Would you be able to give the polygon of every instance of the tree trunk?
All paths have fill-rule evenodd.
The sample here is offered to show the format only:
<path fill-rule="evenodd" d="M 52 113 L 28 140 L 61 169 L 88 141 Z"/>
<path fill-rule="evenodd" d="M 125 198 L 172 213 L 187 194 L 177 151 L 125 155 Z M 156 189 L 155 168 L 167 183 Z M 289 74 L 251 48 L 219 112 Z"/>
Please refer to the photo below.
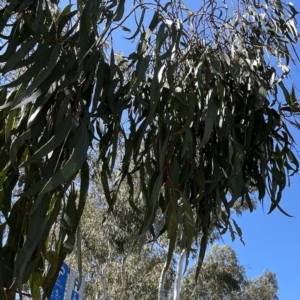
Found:
<path fill-rule="evenodd" d="M 186 256 L 186 249 L 182 250 L 182 251 L 178 261 L 178 265 L 177 268 L 175 281 L 174 288 L 173 300 L 179 300 L 180 298 L 181 280 L 182 276 L 183 264 L 185 260 Z"/>
<path fill-rule="evenodd" d="M 163 267 L 160 278 L 159 278 L 158 295 L 158 300 L 163 300 L 164 296 L 164 289 L 165 279 L 167 268 L 167 261 L 166 261 Z"/>
<path fill-rule="evenodd" d="M 122 287 L 120 299 L 122 300 L 124 298 L 126 286 L 126 280 L 125 265 L 127 257 L 126 255 L 125 255 L 122 260 L 121 274 L 122 278 Z"/>
<path fill-rule="evenodd" d="M 108 300 L 108 288 L 106 274 L 107 264 L 107 262 L 103 268 L 102 273 L 100 276 L 101 276 L 101 280 L 103 288 L 103 300 Z"/>

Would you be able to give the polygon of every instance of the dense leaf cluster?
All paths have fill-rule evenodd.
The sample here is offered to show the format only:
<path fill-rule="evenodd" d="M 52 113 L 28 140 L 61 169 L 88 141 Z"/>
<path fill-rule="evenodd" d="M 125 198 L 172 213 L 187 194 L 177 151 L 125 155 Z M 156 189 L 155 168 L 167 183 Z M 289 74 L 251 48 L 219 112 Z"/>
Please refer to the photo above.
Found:
<path fill-rule="evenodd" d="M 1 5 L 0 14 L 1 49 L 0 134 L 0 191 L 1 225 L 0 299 L 6 293 L 14 299 L 14 292 L 29 280 L 34 297 L 39 294 L 39 285 L 48 296 L 65 255 L 73 249 L 76 231 L 84 206 L 89 184 L 89 168 L 86 161 L 88 150 L 94 139 L 99 139 L 102 184 L 109 207 L 113 209 L 122 182 L 127 183 L 129 188 L 128 200 L 135 213 L 143 215 L 143 223 L 138 235 L 142 243 L 147 232 L 151 233 L 154 239 L 166 231 L 169 239 L 169 263 L 176 244 L 189 250 L 197 237 L 201 237 L 200 263 L 204 257 L 210 228 L 219 228 L 222 233 L 228 229 L 241 235 L 239 227 L 230 221 L 230 209 L 238 199 L 247 202 L 251 210 L 250 194 L 257 189 L 259 201 L 268 193 L 271 200 L 270 211 L 280 207 L 281 194 L 289 176 L 298 171 L 298 162 L 293 152 L 293 140 L 285 122 L 291 120 L 298 126 L 293 117 L 300 110 L 293 90 L 290 95 L 282 81 L 289 71 L 290 51 L 299 39 L 294 20 L 297 12 L 292 4 L 285 5 L 280 0 L 269 0 L 262 4 L 252 1 L 241 0 L 238 8 L 229 18 L 227 6 L 219 7 L 217 1 L 206 0 L 198 12 L 192 12 L 178 1 L 172 1 L 163 6 L 159 2 L 147 5 L 137 2 L 133 12 L 139 17 L 136 30 L 131 39 L 138 38 L 137 50 L 128 57 L 129 76 L 124 79 L 122 61 L 116 63 L 113 48 L 110 54 L 105 54 L 104 45 L 115 30 L 123 28 L 125 0 L 104 3 L 92 0 L 78 1 L 77 6 L 69 5 L 59 12 L 56 1 L 31 0 L 27 1 L 12 0 Z M 147 208 L 145 213 L 134 204 L 135 187 L 133 183 L 133 175 L 141 179 L 140 189 Z M 124 144 L 125 150 L 118 177 L 112 181 L 120 138 Z M 59 231 L 59 240 L 52 241 L 48 234 L 53 226 Z M 149 27 L 145 31 L 144 18 L 149 11 L 154 11 Z M 282 88 L 286 100 L 278 100 L 278 86 Z M 74 180 L 79 173 L 81 178 L 78 193 Z M 49 272 L 45 272 L 45 259 L 52 264 Z M 161 217 L 160 226 L 154 226 L 158 213 Z M 100 125 L 100 130 L 95 131 L 96 119 Z M 127 129 L 123 125 L 123 118 L 127 118 Z M 20 190 L 14 198 L 16 184 Z"/>

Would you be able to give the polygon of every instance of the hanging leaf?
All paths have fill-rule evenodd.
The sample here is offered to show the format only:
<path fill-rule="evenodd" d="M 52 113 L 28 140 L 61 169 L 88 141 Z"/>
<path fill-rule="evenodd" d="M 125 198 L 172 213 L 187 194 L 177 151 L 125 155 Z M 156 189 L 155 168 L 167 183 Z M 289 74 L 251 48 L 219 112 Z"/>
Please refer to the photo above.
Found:
<path fill-rule="evenodd" d="M 70 178 L 76 174 L 76 173 L 81 167 L 84 162 L 86 157 L 85 157 L 87 150 L 89 146 L 89 139 L 87 130 L 83 124 L 81 124 L 76 132 L 76 136 L 77 142 L 75 146 L 71 157 L 66 163 L 61 170 L 54 174 L 52 178 L 50 178 L 41 192 L 41 195 L 51 191 L 52 190 L 62 184 Z"/>

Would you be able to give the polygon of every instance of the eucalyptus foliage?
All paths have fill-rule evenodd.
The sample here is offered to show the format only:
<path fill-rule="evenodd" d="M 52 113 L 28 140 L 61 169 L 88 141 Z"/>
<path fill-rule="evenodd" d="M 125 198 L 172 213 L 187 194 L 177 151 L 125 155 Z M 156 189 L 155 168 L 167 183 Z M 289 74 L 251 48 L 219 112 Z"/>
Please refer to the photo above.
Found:
<path fill-rule="evenodd" d="M 167 252 L 161 245 L 166 243 L 157 243 L 163 238 L 159 238 L 155 243 L 147 243 L 140 249 L 139 245 L 135 243 L 131 237 L 137 234 L 142 223 L 143 219 L 143 215 L 139 214 L 132 210 L 127 200 L 128 190 L 127 184 L 123 182 L 120 188 L 117 201 L 114 206 L 114 211 L 107 216 L 107 202 L 104 195 L 99 172 L 99 167 L 96 162 L 97 158 L 95 153 L 91 152 L 89 163 L 91 168 L 91 178 L 90 187 L 84 211 L 80 222 L 81 238 L 82 266 L 82 271 L 86 278 L 87 284 L 85 292 L 85 299 L 88 300 L 100 299 L 104 300 L 111 299 L 145 299 L 154 300 L 158 299 L 158 279 L 163 268 Z M 174 281 L 174 260 L 168 270 L 164 287 L 164 300 L 171 294 L 171 288 Z M 66 261 L 69 266 L 74 269 L 78 268 L 78 259 L 76 248 L 72 254 L 68 256 Z M 145 210 L 145 203 L 139 198 L 139 191 L 134 197 L 134 204 L 142 210 Z M 134 178 L 133 185 L 139 186 L 138 178 Z M 118 158 L 123 152 L 120 146 L 117 157 Z M 117 176 L 117 170 L 111 177 Z M 149 233 L 147 239 L 151 238 Z"/>
<path fill-rule="evenodd" d="M 109 208 L 113 210 L 122 181 L 129 186 L 128 200 L 134 212 L 143 216 L 143 223 L 137 236 L 142 244 L 146 241 L 145 234 L 150 232 L 154 239 L 166 231 L 169 239 L 168 264 L 177 242 L 189 252 L 196 237 L 201 237 L 199 267 L 204 257 L 210 228 L 218 228 L 222 234 L 228 229 L 241 235 L 241 230 L 231 218 L 230 210 L 236 201 L 247 202 L 251 211 L 251 193 L 256 190 L 260 201 L 268 194 L 271 200 L 270 212 L 277 208 L 282 211 L 280 204 L 281 196 L 290 176 L 298 171 L 299 165 L 293 150 L 294 141 L 287 127 L 288 122 L 300 129 L 296 117 L 300 110 L 294 89 L 290 93 L 285 87 L 283 80 L 289 73 L 289 64 L 298 55 L 293 51 L 298 39 L 295 16 L 297 12 L 292 3 L 285 4 L 280 0 L 267 0 L 263 3 L 253 0 L 240 0 L 233 10 L 226 1 L 205 0 L 196 13 L 189 9 L 180 1 L 174 0 L 163 4 L 158 1 L 144 3 L 136 0 L 130 15 L 124 15 L 125 0 L 102 1 L 82 0 L 58 10 L 56 0 L 11 0 L 0 5 L 1 74 L 0 107 L 0 206 L 1 210 L 0 279 L 0 298 L 14 299 L 16 290 L 21 294 L 22 284 L 30 282 L 33 297 L 39 297 L 39 287 L 49 296 L 62 262 L 73 249 L 78 225 L 84 208 L 89 185 L 89 167 L 86 159 L 93 140 L 99 140 L 99 161 L 101 165 L 101 178 Z M 113 47 L 108 54 L 104 47 L 116 30 L 131 31 L 123 24 L 129 17 L 135 17 L 136 27 L 128 39 L 137 42 L 136 50 L 128 56 L 126 64 L 130 73 L 124 78 L 124 63 L 115 61 Z M 145 214 L 134 204 L 133 197 L 136 188 L 133 183 L 133 176 L 140 178 L 142 195 L 147 207 Z M 118 176 L 113 182 L 111 176 L 115 169 L 118 145 L 121 138 L 125 148 Z M 59 239 L 51 239 L 49 233 L 53 227 L 59 232 Z M 158 227 L 154 221 L 157 215 L 162 216 Z M 279 88 L 283 91 L 284 99 L 279 99 Z M 152 18 L 148 27 L 146 20 L 150 14 Z M 80 176 L 78 185 L 74 183 L 76 176 Z M 47 261 L 52 265 L 46 273 Z M 124 128 L 124 117 L 128 124 Z"/>

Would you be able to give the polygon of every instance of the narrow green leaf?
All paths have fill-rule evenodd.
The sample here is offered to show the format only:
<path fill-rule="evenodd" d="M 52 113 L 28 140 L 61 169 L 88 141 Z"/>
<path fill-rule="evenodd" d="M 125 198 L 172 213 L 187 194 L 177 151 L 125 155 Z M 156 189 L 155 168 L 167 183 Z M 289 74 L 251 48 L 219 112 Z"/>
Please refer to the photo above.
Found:
<path fill-rule="evenodd" d="M 89 177 L 90 175 L 89 170 L 89 166 L 86 160 L 82 165 L 80 172 L 81 183 L 80 184 L 80 190 L 78 207 L 77 212 L 77 217 L 78 223 L 81 218 L 85 205 L 88 193 L 89 185 Z"/>
<path fill-rule="evenodd" d="M 146 56 L 141 60 L 137 66 L 136 73 L 137 71 L 137 77 L 132 88 L 132 90 L 137 90 L 140 85 L 140 84 L 145 78 L 146 71 L 149 65 L 150 61 L 150 57 Z"/>
<path fill-rule="evenodd" d="M 143 23 L 144 17 L 146 10 L 147 9 L 143 8 L 142 11 L 140 19 L 136 30 L 132 36 L 127 38 L 125 36 L 125 39 L 132 40 L 130 39 L 135 39 L 135 38 L 138 34 L 140 31 L 140 29 Z"/>
<path fill-rule="evenodd" d="M 24 104 L 29 102 L 41 95 L 42 91 L 38 89 L 33 96 L 31 94 L 50 74 L 55 66 L 57 60 L 60 53 L 60 46 L 57 46 L 53 49 L 46 49 L 46 52 L 44 53 L 45 57 L 38 62 L 37 62 L 23 74 L 17 79 L 11 83 L 4 85 L 10 87 L 17 85 L 21 83 L 30 81 L 34 74 L 42 69 L 48 61 L 47 59 L 50 55 L 49 67 L 46 67 L 44 71 L 42 71 L 40 75 L 32 82 L 32 84 L 12 101 L 1 106 L 0 105 L 0 109 L 7 108 L 5 107 L 15 106 L 15 108 L 22 106 L 23 104 L 18 105 L 24 98 L 29 97 L 24 103 Z"/>
<path fill-rule="evenodd" d="M 0 105 L 4 104 L 4 103 L 7 99 L 7 88 L 1 88 L 0 91 Z"/>
<path fill-rule="evenodd" d="M 11 137 L 11 131 L 13 127 L 15 121 L 15 117 L 20 113 L 16 110 L 9 112 L 8 117 L 7 115 L 7 120 L 5 130 L 5 143 L 8 143 L 10 141 Z"/>
<path fill-rule="evenodd" d="M 234 231 L 230 222 L 228 222 L 228 226 L 230 233 L 232 241 L 233 243 L 235 240 L 235 235 Z"/>
<path fill-rule="evenodd" d="M 58 19 L 56 23 L 57 23 L 57 36 L 60 37 L 64 34 L 63 30 L 68 23 L 69 22 L 70 22 L 75 15 L 79 13 L 77 12 L 79 11 L 75 10 L 71 12 L 65 13 L 64 12 L 67 8 L 72 6 L 73 5 L 68 5 L 61 14 Z"/>
<path fill-rule="evenodd" d="M 239 227 L 237 223 L 233 218 L 232 220 L 237 233 L 240 238 L 240 240 L 245 246 L 245 244 L 242 237 L 242 231 L 240 227 Z"/>
<path fill-rule="evenodd" d="M 18 151 L 21 147 L 22 146 L 25 144 L 26 140 L 30 138 L 32 133 L 31 134 L 31 130 L 29 130 L 25 132 L 13 141 L 10 150 L 10 156 L 11 162 L 15 170 L 17 171 L 18 167 L 17 168 L 18 161 L 17 157 Z"/>
<path fill-rule="evenodd" d="M 70 93 L 66 95 L 64 92 L 60 92 L 57 97 L 57 101 L 62 101 L 58 112 L 56 117 L 55 128 L 55 132 L 58 132 L 60 129 L 64 120 L 68 107 L 72 98 L 72 94 Z"/>
<path fill-rule="evenodd" d="M 104 169 L 101 172 L 101 181 L 103 188 L 106 200 L 109 206 L 110 210 L 114 209 L 113 208 L 113 204 L 114 204 L 111 196 L 108 181 L 109 177 L 107 173 Z"/>
<path fill-rule="evenodd" d="M 203 118 L 205 121 L 204 135 L 200 143 L 200 148 L 204 147 L 207 143 L 210 140 L 214 124 L 217 118 L 218 106 L 213 96 L 214 96 L 214 92 L 210 91 L 207 96 L 207 100 L 208 106 L 204 113 L 204 117 Z"/>
<path fill-rule="evenodd" d="M 82 261 L 81 240 L 81 231 L 80 226 L 78 226 L 77 231 L 77 239 L 76 237 L 77 243 L 77 264 L 79 276 L 78 290 L 79 290 L 82 282 Z"/>
<path fill-rule="evenodd" d="M 46 214 L 48 210 L 50 199 L 49 195 L 44 195 L 43 200 L 35 212 L 31 217 L 29 225 L 26 236 L 26 239 L 24 244 L 18 253 L 15 260 L 14 271 L 14 281 L 13 286 L 21 290 L 23 274 L 27 265 L 27 264 L 31 257 L 36 247 L 40 240 L 45 234 L 45 229 L 47 222 Z"/>
<path fill-rule="evenodd" d="M 75 189 L 73 184 L 71 184 L 70 189 L 70 191 L 67 196 L 67 204 L 64 208 L 63 213 L 63 226 L 66 230 L 71 231 L 72 231 L 77 228 L 76 227 L 78 223 L 77 216 L 76 202 L 77 198 L 77 192 Z M 75 230 L 73 233 L 75 234 Z"/>
<path fill-rule="evenodd" d="M 147 206 L 146 213 L 144 219 L 144 221 L 140 231 L 140 235 L 143 235 L 149 229 L 153 219 L 158 199 L 162 184 L 163 175 L 162 173 L 158 175 L 156 173 L 153 178 L 155 178 L 155 182 L 153 186 L 154 187 L 149 188 L 149 197 L 150 201 Z"/>
<path fill-rule="evenodd" d="M 190 204 L 184 193 L 182 193 L 181 196 L 182 196 L 184 212 L 184 218 L 185 224 L 184 228 L 186 233 L 185 242 L 185 246 L 187 250 L 187 257 L 189 256 L 190 250 L 192 246 L 193 241 L 194 233 L 195 226 L 193 218 L 193 212 Z"/>
<path fill-rule="evenodd" d="M 21 166 L 21 167 L 26 166 L 38 161 L 39 160 L 43 157 L 55 150 L 58 147 L 67 139 L 70 132 L 73 126 L 72 125 L 72 116 L 70 115 L 69 114 L 62 124 L 59 130 L 57 130 L 47 143 L 46 143 L 32 155 L 28 157 L 28 158 Z"/>
<path fill-rule="evenodd" d="M 3 260 L 4 257 L 3 252 L 4 252 L 3 250 L 4 232 L 6 226 L 6 222 L 5 224 L 4 222 L 0 224 L 0 256 Z M 3 265 L 1 262 L 0 267 L 0 281 L 3 285 L 4 274 Z M 0 290 L 0 298 L 5 299 L 4 291 Z"/>
<path fill-rule="evenodd" d="M 81 62 L 85 57 L 92 46 L 93 42 L 93 39 L 91 38 L 92 26 L 94 22 L 95 15 L 97 15 L 99 7 L 95 6 L 96 2 L 93 0 L 86 0 L 85 3 L 79 22 L 80 22 L 79 39 L 80 50 L 80 54 L 79 57 Z M 93 31 L 97 30 L 95 27 Z"/>
<path fill-rule="evenodd" d="M 253 131 L 254 126 L 255 122 L 255 113 L 251 112 L 250 115 L 249 120 L 247 126 L 246 132 L 245 145 L 245 150 L 247 151 L 249 148 L 251 143 Z"/>
<path fill-rule="evenodd" d="M 47 44 L 43 44 L 43 48 L 42 45 L 40 50 L 39 47 L 37 51 L 39 55 L 38 58 L 37 57 L 35 61 L 32 61 L 33 65 L 29 68 L 15 80 L 9 83 L 4 85 L 4 86 L 8 87 L 12 87 L 17 86 L 25 82 L 29 82 L 34 76 L 35 75 L 44 68 L 45 68 L 47 64 L 49 61 L 49 57 L 50 57 L 53 50 L 53 48 L 49 48 Z M 50 68 L 54 68 L 55 65 L 51 65 Z M 19 66 L 15 66 L 18 67 L 19 69 Z"/>
<path fill-rule="evenodd" d="M 96 79 L 96 87 L 95 87 L 93 99 L 91 112 L 92 114 L 96 112 L 97 107 L 100 101 L 100 99 L 101 91 L 105 82 L 105 77 L 109 76 L 109 67 L 107 63 L 105 61 L 103 56 L 102 56 L 97 70 Z"/>
<path fill-rule="evenodd" d="M 8 167 L 7 169 L 7 173 L 4 180 L 3 179 L 2 187 L 0 191 L 0 201 L 1 211 L 6 217 L 11 210 L 12 200 L 12 194 L 16 184 L 19 178 L 18 174 L 11 168 L 13 167 Z"/>
<path fill-rule="evenodd" d="M 3 68 L 4 73 L 6 73 L 14 69 L 15 66 L 32 50 L 37 43 L 39 39 L 39 36 L 35 36 L 32 38 L 24 44 L 14 53 L 13 53 L 7 61 L 4 67 Z"/>
<path fill-rule="evenodd" d="M 169 241 L 169 245 L 168 249 L 167 260 L 166 269 L 168 268 L 170 264 L 175 250 L 176 242 L 176 235 L 175 235 L 171 237 Z"/>
<path fill-rule="evenodd" d="M 265 83 L 264 82 L 260 82 L 261 84 L 258 90 L 257 99 L 255 104 L 255 108 L 258 109 L 260 109 L 264 104 L 267 99 L 267 95 L 268 91 Z"/>
<path fill-rule="evenodd" d="M 170 195 L 172 195 L 172 199 L 169 200 L 174 201 L 169 203 L 166 215 L 166 223 L 168 235 L 169 240 L 170 239 L 177 234 L 178 220 L 178 208 L 174 202 L 177 199 L 174 199 L 174 193 L 176 192 L 170 191 Z"/>
<path fill-rule="evenodd" d="M 75 134 L 76 136 L 77 142 L 74 149 L 71 157 L 63 167 L 63 168 L 53 175 L 49 180 L 41 192 L 43 194 L 49 192 L 65 182 L 71 177 L 80 169 L 86 158 L 87 152 L 89 145 L 89 141 L 88 132 L 84 125 L 81 124 Z"/>
<path fill-rule="evenodd" d="M 32 25 L 32 28 L 34 32 L 37 32 L 41 24 L 43 23 L 44 19 L 43 1 L 44 0 L 36 0 L 37 4 L 36 9 L 34 21 Z"/>
<path fill-rule="evenodd" d="M 142 212 L 135 203 L 134 198 L 133 200 L 134 192 L 134 187 L 132 177 L 128 172 L 127 175 L 127 180 L 129 187 L 129 203 L 132 209 L 138 214 L 142 214 Z M 139 193 L 137 197 L 139 197 L 140 193 Z"/>
<path fill-rule="evenodd" d="M 55 22 L 56 26 L 58 27 L 58 26 L 61 21 L 63 17 L 70 13 L 71 9 L 73 5 L 74 4 L 68 4 L 70 5 L 66 5 L 60 13 L 58 17 Z"/>
<path fill-rule="evenodd" d="M 292 90 L 290 94 L 290 101 L 291 105 L 295 106 L 299 105 L 298 100 L 296 98 L 294 86 L 293 85 Z"/>
<path fill-rule="evenodd" d="M 282 81 L 278 83 L 278 84 L 281 88 L 285 98 L 287 104 L 289 105 L 291 104 L 290 99 L 290 95 L 288 91 Z"/>
<path fill-rule="evenodd" d="M 200 248 L 197 265 L 196 270 L 195 278 L 197 283 L 197 281 L 204 261 L 204 259 L 208 242 L 208 233 L 206 229 L 203 233 L 203 236 L 201 237 Z"/>
<path fill-rule="evenodd" d="M 194 117 L 197 104 L 198 106 L 197 98 L 194 94 L 190 94 L 188 100 L 188 113 L 186 117 L 186 121 L 182 128 L 174 134 L 179 134 L 187 130 L 191 125 L 194 119 Z"/>
<path fill-rule="evenodd" d="M 28 66 L 30 66 L 36 63 L 37 62 L 41 61 L 41 58 L 43 58 L 47 64 L 49 57 L 44 56 L 45 51 L 51 47 L 51 45 L 52 39 L 51 34 L 47 34 L 47 31 L 43 31 L 43 42 L 38 44 L 37 47 L 37 49 L 28 57 L 27 58 L 20 61 L 16 64 L 15 69 L 23 68 L 24 67 L 28 68 Z M 24 15 L 25 23 L 26 21 L 26 16 Z"/>
<path fill-rule="evenodd" d="M 114 22 L 116 22 L 120 21 L 123 17 L 125 9 L 125 0 L 119 0 L 119 3 L 115 13 L 115 15 L 113 19 Z"/>

